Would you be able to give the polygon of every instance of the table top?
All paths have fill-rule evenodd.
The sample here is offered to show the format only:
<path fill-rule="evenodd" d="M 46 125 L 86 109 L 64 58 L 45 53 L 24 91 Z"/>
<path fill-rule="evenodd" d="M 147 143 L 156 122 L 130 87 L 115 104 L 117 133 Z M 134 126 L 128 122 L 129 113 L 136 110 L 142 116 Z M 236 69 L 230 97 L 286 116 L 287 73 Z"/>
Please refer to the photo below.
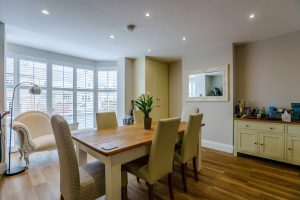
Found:
<path fill-rule="evenodd" d="M 156 124 L 154 121 L 150 130 L 144 129 L 143 124 L 123 126 L 120 126 L 116 128 L 111 128 L 99 130 L 95 129 L 82 130 L 73 132 L 72 137 L 74 140 L 92 149 L 97 152 L 106 156 L 111 156 L 115 154 L 135 148 L 147 144 L 151 144 L 156 126 Z M 178 130 L 178 134 L 183 134 L 186 127 L 186 123 L 181 122 Z M 107 146 L 108 145 L 116 146 L 117 148 L 109 150 L 104 150 L 100 147 Z M 201 125 L 204 126 L 204 124 Z"/>

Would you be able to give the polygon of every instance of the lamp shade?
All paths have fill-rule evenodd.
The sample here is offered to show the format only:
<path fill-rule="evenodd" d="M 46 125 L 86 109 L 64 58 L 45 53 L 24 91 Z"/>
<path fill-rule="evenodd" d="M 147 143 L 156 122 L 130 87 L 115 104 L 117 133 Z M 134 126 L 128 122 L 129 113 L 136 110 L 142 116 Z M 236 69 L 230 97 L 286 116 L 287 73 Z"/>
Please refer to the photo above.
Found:
<path fill-rule="evenodd" d="M 29 88 L 29 93 L 35 95 L 40 95 L 41 93 L 41 89 L 38 85 L 34 85 Z"/>

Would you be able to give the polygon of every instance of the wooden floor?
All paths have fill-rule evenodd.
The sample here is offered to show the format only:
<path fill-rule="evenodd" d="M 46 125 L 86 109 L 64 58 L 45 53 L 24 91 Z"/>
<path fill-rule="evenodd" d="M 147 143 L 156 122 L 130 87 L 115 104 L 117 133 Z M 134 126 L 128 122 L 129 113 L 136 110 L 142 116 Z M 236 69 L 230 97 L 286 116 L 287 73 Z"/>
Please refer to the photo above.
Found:
<path fill-rule="evenodd" d="M 296 199 L 300 200 L 300 168 L 296 166 L 281 163 L 247 156 L 235 157 L 229 154 L 207 149 L 203 149 L 203 163 L 201 172 L 199 174 L 199 182 L 194 181 L 191 164 L 189 165 L 187 182 L 188 188 L 188 194 L 183 193 L 179 165 L 175 165 L 174 174 L 174 179 L 175 199 L 179 200 L 202 199 L 224 200 L 245 199 L 262 199 L 266 200 L 285 199 Z M 12 177 L 6 178 L 0 184 L 0 200 L 17 199 L 25 199 L 32 200 L 39 199 L 44 200 L 51 199 L 58 199 L 59 195 L 59 169 L 57 153 L 55 150 L 50 152 L 36 153 L 31 156 L 31 162 L 29 170 L 22 174 Z M 134 200 L 139 200 L 146 199 L 147 189 L 145 182 L 138 183 L 134 176 L 129 176 L 128 195 L 129 199 Z M 169 199 L 167 184 L 167 180 L 165 179 L 154 185 L 155 199 Z M 18 165 L 17 157 L 14 155 L 14 162 Z"/>

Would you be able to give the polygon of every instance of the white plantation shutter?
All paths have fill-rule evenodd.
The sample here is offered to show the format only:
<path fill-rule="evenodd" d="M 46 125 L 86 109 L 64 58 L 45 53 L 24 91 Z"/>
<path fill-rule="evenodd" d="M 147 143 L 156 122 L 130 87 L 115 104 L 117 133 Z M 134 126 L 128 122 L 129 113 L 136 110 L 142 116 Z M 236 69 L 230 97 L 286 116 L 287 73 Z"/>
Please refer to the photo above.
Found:
<path fill-rule="evenodd" d="M 73 88 L 73 67 L 64 66 L 60 65 L 53 65 L 52 68 L 52 87 L 55 88 Z"/>
<path fill-rule="evenodd" d="M 94 107 L 94 72 L 93 70 L 85 69 L 78 68 L 77 71 L 77 102 L 77 121 L 79 124 L 79 129 L 90 128 L 94 127 L 94 120 L 95 116 Z"/>
<path fill-rule="evenodd" d="M 69 66 L 57 65 L 52 65 L 52 88 L 53 86 L 52 95 L 52 114 L 57 114 L 61 115 L 65 118 L 68 123 L 73 123 L 74 121 L 74 108 L 73 110 L 74 102 L 74 96 L 73 92 L 74 80 L 74 68 Z"/>
<path fill-rule="evenodd" d="M 6 57 L 5 62 L 5 87 L 6 85 L 5 91 L 5 95 L 6 95 L 5 99 L 6 103 L 6 110 L 9 111 L 11 110 L 11 103 L 13 91 L 14 83 L 15 80 L 14 75 L 15 70 L 14 69 L 15 62 L 14 58 L 10 57 Z M 10 119 L 11 115 L 6 115 L 6 147 L 10 146 L 9 145 L 9 131 Z M 12 134 L 12 141 L 15 141 L 14 140 L 14 134 Z M 12 142 L 12 147 L 16 146 L 15 145 L 14 142 Z M 15 113 L 13 113 L 13 116 L 15 116 Z"/>
<path fill-rule="evenodd" d="M 74 114 L 73 113 L 73 91 L 57 90 L 53 90 L 52 95 L 52 115 L 57 114 L 61 115 L 65 118 L 68 123 L 73 123 Z"/>
<path fill-rule="evenodd" d="M 113 70 L 109 71 L 98 71 L 98 111 L 100 112 L 104 112 L 117 111 L 117 71 Z"/>
<path fill-rule="evenodd" d="M 36 84 L 42 88 L 42 93 L 39 95 L 33 95 L 29 93 L 30 84 L 24 84 L 19 87 L 19 95 L 20 93 L 19 102 L 20 107 L 19 109 L 19 113 L 21 113 L 32 110 L 38 110 L 43 112 L 47 112 L 47 92 L 46 88 L 47 84 L 47 63 L 31 61 L 31 60 L 20 59 L 19 61 L 20 77 L 20 83 L 27 82 L 31 82 Z"/>

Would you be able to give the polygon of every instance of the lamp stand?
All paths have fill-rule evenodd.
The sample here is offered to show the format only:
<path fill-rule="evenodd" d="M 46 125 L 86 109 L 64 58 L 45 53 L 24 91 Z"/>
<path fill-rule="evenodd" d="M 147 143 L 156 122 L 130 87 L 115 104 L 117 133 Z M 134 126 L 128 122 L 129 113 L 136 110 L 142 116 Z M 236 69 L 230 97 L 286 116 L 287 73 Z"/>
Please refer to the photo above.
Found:
<path fill-rule="evenodd" d="M 9 153 L 8 168 L 5 173 L 6 176 L 11 176 L 19 174 L 24 172 L 26 168 L 27 167 L 17 167 L 11 168 L 11 153 L 12 135 L 12 124 L 14 100 L 15 92 L 17 87 L 23 84 L 30 84 L 34 86 L 29 89 L 29 93 L 34 94 L 40 94 L 41 92 L 41 90 L 38 85 L 35 84 L 30 82 L 23 82 L 18 84 L 14 87 L 13 92 L 11 105 L 10 116 L 11 114 L 10 123 L 10 127 L 9 144 Z"/>

